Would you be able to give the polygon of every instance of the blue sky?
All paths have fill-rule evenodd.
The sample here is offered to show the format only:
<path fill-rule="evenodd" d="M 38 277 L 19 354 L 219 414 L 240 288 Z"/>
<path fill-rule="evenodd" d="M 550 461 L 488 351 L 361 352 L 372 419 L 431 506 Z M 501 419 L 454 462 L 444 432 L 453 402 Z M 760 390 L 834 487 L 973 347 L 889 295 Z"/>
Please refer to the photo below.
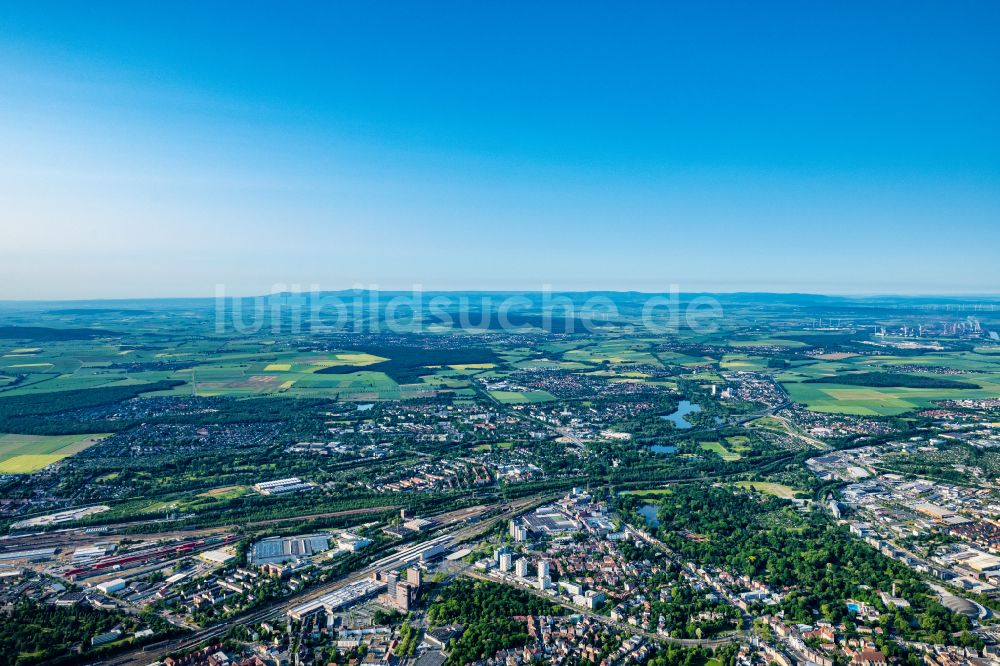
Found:
<path fill-rule="evenodd" d="M 1000 293 L 1000 5 L 994 2 L 909 2 L 632 3 L 627 13 L 610 3 L 300 3 L 285 7 L 260 3 L 4 3 L 0 16 L 0 298 L 65 298 L 211 295 L 218 283 L 237 295 L 266 292 L 276 285 L 449 289 L 615 289 L 750 290 L 861 293 Z"/>

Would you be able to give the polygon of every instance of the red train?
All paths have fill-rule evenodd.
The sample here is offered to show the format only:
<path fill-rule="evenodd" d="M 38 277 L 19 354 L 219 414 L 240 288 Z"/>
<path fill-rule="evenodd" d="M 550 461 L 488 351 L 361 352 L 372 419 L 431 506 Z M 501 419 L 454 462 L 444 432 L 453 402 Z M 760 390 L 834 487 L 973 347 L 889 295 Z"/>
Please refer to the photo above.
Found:
<path fill-rule="evenodd" d="M 214 537 L 207 539 L 202 539 L 130 553 L 125 555 L 99 558 L 88 568 L 73 568 L 66 571 L 64 575 L 71 577 L 84 577 L 97 574 L 109 568 L 145 562 L 151 560 L 191 553 L 206 546 L 223 545 L 236 541 L 237 537 L 231 535 L 221 538 Z"/>

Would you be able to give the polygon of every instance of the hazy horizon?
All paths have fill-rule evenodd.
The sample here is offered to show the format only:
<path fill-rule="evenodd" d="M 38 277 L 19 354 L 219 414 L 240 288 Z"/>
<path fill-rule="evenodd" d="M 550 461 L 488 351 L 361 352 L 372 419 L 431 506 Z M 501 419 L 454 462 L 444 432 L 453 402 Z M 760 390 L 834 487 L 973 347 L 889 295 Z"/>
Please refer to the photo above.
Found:
<path fill-rule="evenodd" d="M 265 298 L 286 295 L 307 297 L 311 294 L 326 294 L 369 293 L 389 295 L 438 294 L 508 294 L 541 295 L 547 293 L 555 295 L 594 294 L 631 294 L 652 296 L 674 293 L 667 289 L 660 291 L 637 289 L 459 289 L 426 289 L 412 290 L 383 288 L 379 289 L 353 288 L 348 287 L 341 289 L 322 289 L 317 291 L 293 290 L 253 293 L 231 293 L 208 295 L 183 295 L 161 296 L 60 298 L 21 299 L 0 298 L 0 305 L 76 303 L 84 304 L 117 303 L 132 303 L 168 301 L 204 301 L 213 302 L 220 298 L 229 299 Z M 949 300 L 980 299 L 995 300 L 1000 299 L 1000 291 L 966 292 L 917 292 L 909 293 L 887 292 L 842 293 L 824 292 L 747 290 L 740 289 L 724 290 L 692 290 L 676 291 L 679 297 L 706 295 L 713 296 L 732 296 L 795 297 L 803 298 L 856 300 L 871 299 L 936 299 Z"/>

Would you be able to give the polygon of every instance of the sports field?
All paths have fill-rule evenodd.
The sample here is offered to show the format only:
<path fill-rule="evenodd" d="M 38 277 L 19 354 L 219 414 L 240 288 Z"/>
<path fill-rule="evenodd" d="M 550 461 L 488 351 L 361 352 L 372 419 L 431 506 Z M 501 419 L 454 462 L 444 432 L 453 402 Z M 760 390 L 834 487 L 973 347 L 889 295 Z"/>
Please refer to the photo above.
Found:
<path fill-rule="evenodd" d="M 2 434 L 0 438 L 0 473 L 13 474 L 31 473 L 92 446 L 109 435 L 104 434 L 53 436 Z"/>

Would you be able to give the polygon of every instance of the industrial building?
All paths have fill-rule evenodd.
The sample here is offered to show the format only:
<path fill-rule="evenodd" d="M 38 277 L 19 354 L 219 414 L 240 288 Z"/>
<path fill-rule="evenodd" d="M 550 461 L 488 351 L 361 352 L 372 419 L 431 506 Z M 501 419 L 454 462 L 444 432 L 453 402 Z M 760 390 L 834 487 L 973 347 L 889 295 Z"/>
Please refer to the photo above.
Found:
<path fill-rule="evenodd" d="M 329 616 L 344 608 L 374 596 L 386 588 L 386 583 L 368 580 L 351 583 L 338 590 L 296 607 L 289 610 L 288 615 L 291 620 L 301 620 L 312 615 L 324 612 Z"/>
<path fill-rule="evenodd" d="M 253 486 L 254 490 L 263 495 L 274 495 L 308 491 L 314 489 L 314 484 L 303 481 L 297 477 L 288 478 L 265 482 L 258 483 Z"/>
<path fill-rule="evenodd" d="M 291 537 L 273 537 L 262 540 L 254 544 L 250 550 L 249 559 L 250 564 L 257 566 L 268 564 L 279 564 L 283 562 L 307 558 L 313 555 L 330 549 L 330 534 L 314 534 Z"/>

